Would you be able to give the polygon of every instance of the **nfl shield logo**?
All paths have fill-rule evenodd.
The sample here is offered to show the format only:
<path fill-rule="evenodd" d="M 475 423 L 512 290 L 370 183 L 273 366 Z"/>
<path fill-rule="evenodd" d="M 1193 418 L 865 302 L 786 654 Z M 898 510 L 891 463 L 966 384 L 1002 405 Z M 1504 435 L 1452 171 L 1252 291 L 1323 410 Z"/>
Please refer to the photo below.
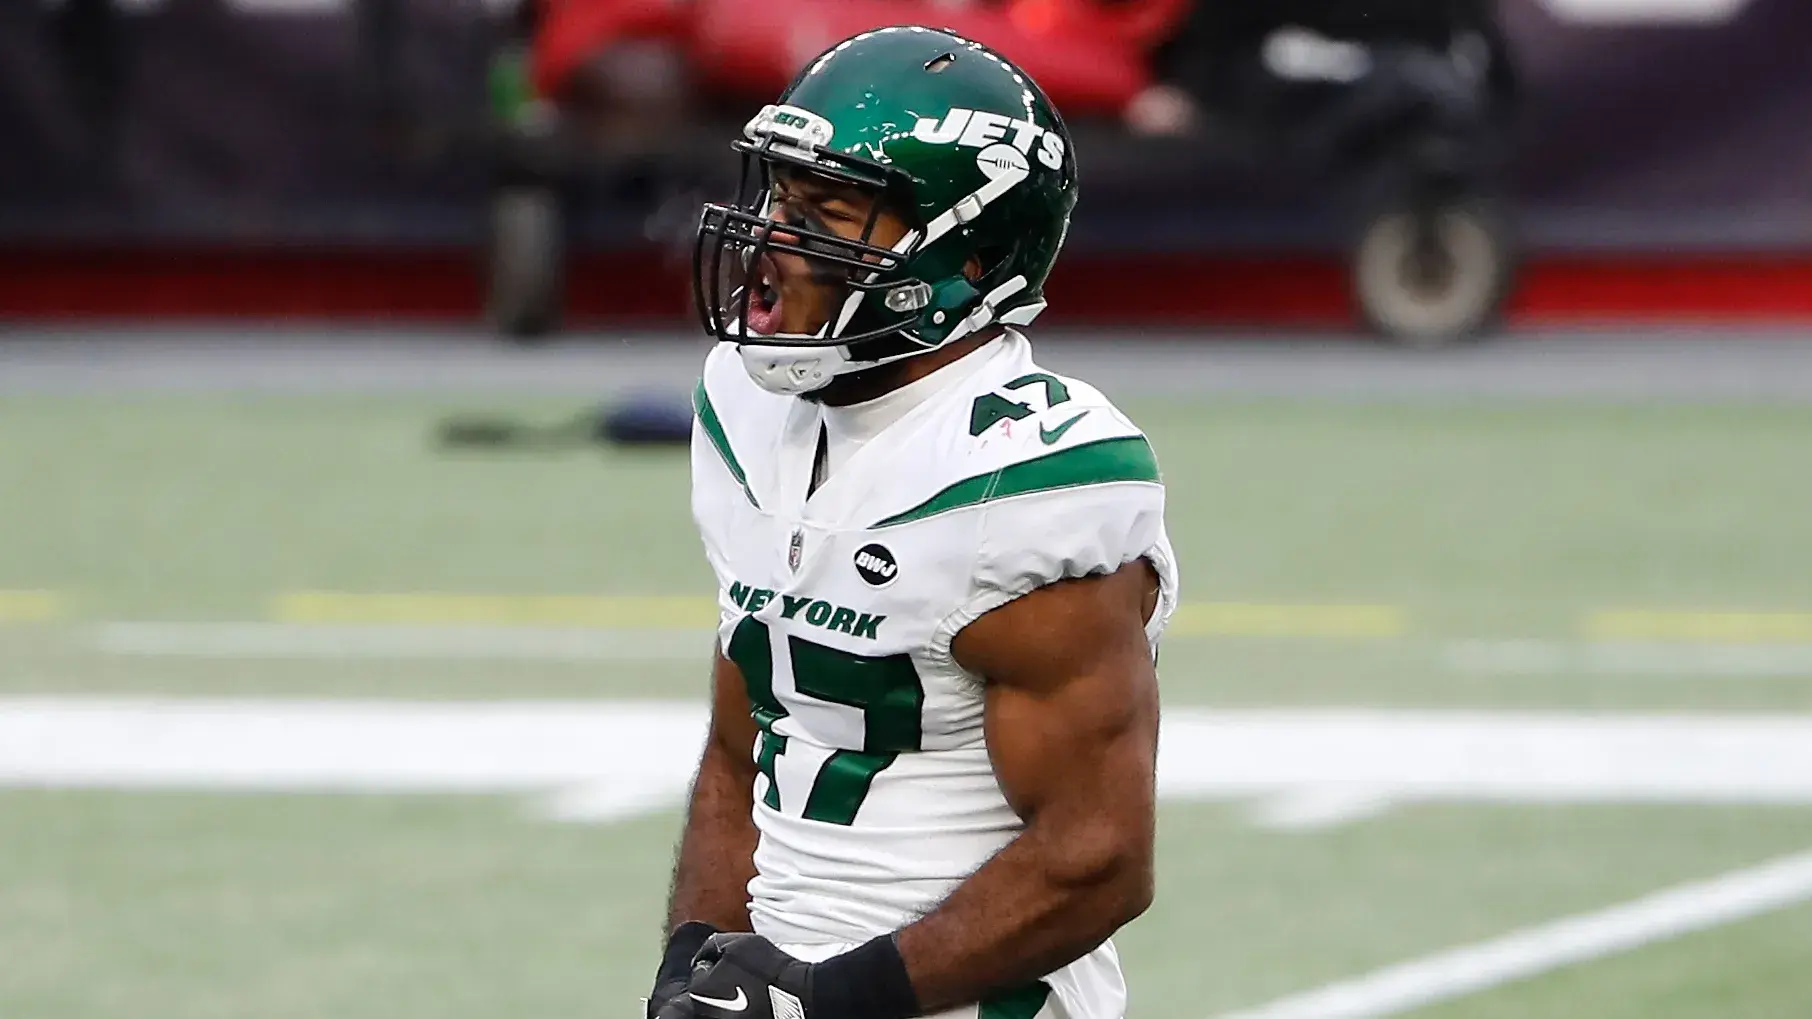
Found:
<path fill-rule="evenodd" d="M 792 534 L 789 544 L 787 560 L 790 571 L 796 572 L 801 564 L 804 536 L 802 530 L 795 530 Z"/>

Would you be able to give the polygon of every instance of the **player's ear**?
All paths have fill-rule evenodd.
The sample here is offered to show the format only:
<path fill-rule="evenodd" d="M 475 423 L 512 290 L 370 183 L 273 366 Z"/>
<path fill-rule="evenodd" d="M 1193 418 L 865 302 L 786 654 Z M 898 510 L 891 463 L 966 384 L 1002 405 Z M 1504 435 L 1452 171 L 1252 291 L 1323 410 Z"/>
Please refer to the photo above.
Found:
<path fill-rule="evenodd" d="M 972 254 L 966 262 L 963 268 L 964 277 L 970 282 L 974 282 L 982 276 L 982 267 L 979 256 Z"/>

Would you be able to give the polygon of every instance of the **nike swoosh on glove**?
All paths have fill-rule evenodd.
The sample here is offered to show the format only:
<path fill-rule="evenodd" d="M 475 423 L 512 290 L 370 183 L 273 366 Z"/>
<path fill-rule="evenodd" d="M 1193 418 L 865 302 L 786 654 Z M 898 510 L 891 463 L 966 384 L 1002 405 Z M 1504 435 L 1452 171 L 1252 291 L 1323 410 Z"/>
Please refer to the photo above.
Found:
<path fill-rule="evenodd" d="M 687 997 L 692 1015 L 700 1019 L 805 1019 L 811 998 L 812 966 L 785 953 L 766 938 L 749 933 L 713 934 L 695 957 Z"/>
<path fill-rule="evenodd" d="M 880 936 L 854 949 L 816 964 L 800 961 L 757 934 L 723 933 L 711 936 L 695 957 L 686 999 L 692 1016 L 661 1016 L 657 1019 L 906 1019 L 920 1014 L 918 1001 L 892 935 Z"/>

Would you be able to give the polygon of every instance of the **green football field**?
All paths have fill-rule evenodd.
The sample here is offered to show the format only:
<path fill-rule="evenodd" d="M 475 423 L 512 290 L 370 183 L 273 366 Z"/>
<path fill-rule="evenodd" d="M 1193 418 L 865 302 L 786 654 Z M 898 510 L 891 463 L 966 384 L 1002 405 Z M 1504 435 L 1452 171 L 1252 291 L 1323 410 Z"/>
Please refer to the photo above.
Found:
<path fill-rule="evenodd" d="M 7 1019 L 628 1019 L 652 972 L 685 758 L 707 675 L 710 579 L 690 528 L 683 453 L 572 448 L 448 451 L 432 441 L 438 421 L 458 410 L 557 420 L 580 405 L 550 398 L 34 396 L 0 399 L 0 1017 Z M 1220 400 L 1131 403 L 1164 465 L 1187 602 L 1162 653 L 1167 735 L 1158 903 L 1118 939 L 1140 1019 L 1345 1019 L 1386 1014 L 1445 1019 L 1785 1019 L 1812 1009 L 1812 406 L 1616 405 L 1581 402 L 1365 403 Z M 598 756 L 599 743 L 645 737 L 656 765 Z"/>

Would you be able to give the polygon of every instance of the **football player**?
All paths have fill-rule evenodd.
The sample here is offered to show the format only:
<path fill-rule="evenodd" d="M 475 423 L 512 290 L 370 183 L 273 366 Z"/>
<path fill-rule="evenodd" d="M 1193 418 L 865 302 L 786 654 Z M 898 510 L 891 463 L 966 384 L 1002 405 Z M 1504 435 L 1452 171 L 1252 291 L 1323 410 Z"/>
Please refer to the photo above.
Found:
<path fill-rule="evenodd" d="M 711 727 L 691 796 L 672 885 L 667 946 L 646 1011 L 650 1019 L 896 1019 L 941 1013 L 971 1019 L 1119 1019 L 1126 994 L 1111 935 L 1152 902 L 1158 639 L 1177 601 L 1177 570 L 1164 525 L 1164 489 L 1146 436 L 1093 386 L 1041 369 L 1022 330 L 1045 308 L 1043 285 L 1062 245 L 1077 194 L 1076 157 L 1063 122 L 1034 82 L 992 50 L 939 30 L 906 26 L 862 33 L 822 53 L 738 139 L 746 184 L 735 204 L 706 206 L 698 233 L 697 292 L 705 328 L 717 340 L 695 392 L 692 509 L 719 584 L 720 623 Z"/>

